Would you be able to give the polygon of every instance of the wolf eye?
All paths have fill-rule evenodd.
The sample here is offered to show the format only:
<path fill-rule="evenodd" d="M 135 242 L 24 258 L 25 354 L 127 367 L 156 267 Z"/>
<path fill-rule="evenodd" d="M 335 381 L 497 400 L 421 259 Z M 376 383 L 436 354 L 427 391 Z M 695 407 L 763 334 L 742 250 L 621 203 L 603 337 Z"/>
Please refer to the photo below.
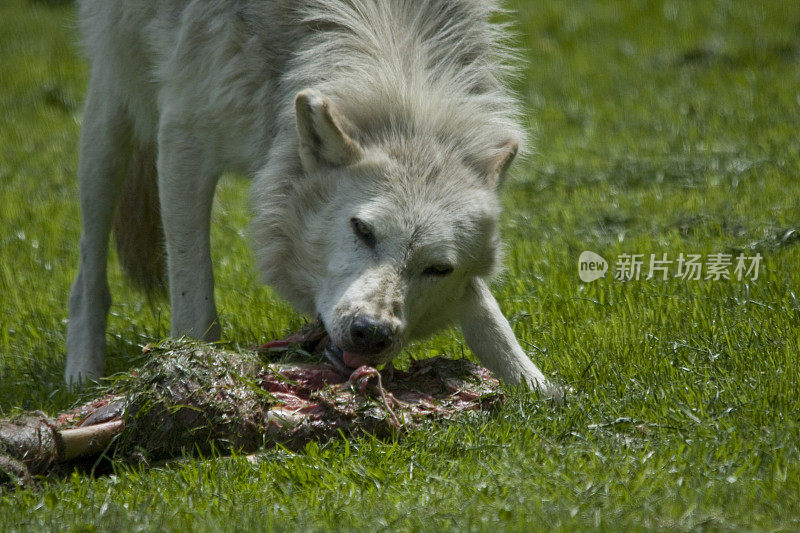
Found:
<path fill-rule="evenodd" d="M 423 272 L 424 275 L 437 276 L 445 276 L 453 272 L 453 266 L 448 264 L 440 264 L 436 265 L 433 265 L 425 269 Z"/>
<path fill-rule="evenodd" d="M 372 230 L 365 222 L 355 217 L 350 219 L 351 226 L 356 236 L 370 248 L 374 248 L 376 245 L 376 239 Z"/>

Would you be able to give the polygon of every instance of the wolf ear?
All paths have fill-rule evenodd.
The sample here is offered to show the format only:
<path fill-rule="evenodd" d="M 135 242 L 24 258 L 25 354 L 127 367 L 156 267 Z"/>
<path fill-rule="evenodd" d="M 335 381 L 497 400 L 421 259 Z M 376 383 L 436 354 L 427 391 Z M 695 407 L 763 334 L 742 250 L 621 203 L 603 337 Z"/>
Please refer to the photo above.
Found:
<path fill-rule="evenodd" d="M 353 164 L 363 157 L 363 148 L 344 131 L 349 125 L 347 119 L 341 114 L 330 100 L 314 89 L 305 89 L 297 94 L 295 101 L 296 118 L 300 144 L 299 149 L 301 159 L 303 166 L 308 173 L 323 166 L 344 166 Z"/>
<path fill-rule="evenodd" d="M 499 188 L 504 181 L 508 170 L 516 156 L 519 148 L 518 142 L 512 139 L 508 139 L 499 146 L 494 156 L 481 165 L 485 181 L 488 185 L 495 188 Z"/>

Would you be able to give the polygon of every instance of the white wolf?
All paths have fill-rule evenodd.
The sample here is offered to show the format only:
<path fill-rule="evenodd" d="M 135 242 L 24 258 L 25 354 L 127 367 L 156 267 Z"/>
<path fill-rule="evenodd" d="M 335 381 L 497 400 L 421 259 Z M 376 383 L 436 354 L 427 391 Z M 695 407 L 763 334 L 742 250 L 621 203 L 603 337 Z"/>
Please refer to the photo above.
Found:
<path fill-rule="evenodd" d="M 80 0 L 80 19 L 91 70 L 81 141 L 79 173 L 83 219 L 80 268 L 71 293 L 66 380 L 76 382 L 103 374 L 105 331 L 110 298 L 106 275 L 108 237 L 112 225 L 125 271 L 148 289 L 167 279 L 172 310 L 171 334 L 217 340 L 219 335 L 209 243 L 209 221 L 215 187 L 220 173 L 227 169 L 253 174 L 254 242 L 263 277 L 300 310 L 321 318 L 332 339 L 329 352 L 351 367 L 389 362 L 406 343 L 459 320 L 467 343 L 483 364 L 509 383 L 525 382 L 550 394 L 556 390 L 524 353 L 486 284 L 499 269 L 501 246 L 498 234 L 498 188 L 524 137 L 515 101 L 504 86 L 508 50 L 502 44 L 503 28 L 488 22 L 498 6 L 487 0 Z"/>

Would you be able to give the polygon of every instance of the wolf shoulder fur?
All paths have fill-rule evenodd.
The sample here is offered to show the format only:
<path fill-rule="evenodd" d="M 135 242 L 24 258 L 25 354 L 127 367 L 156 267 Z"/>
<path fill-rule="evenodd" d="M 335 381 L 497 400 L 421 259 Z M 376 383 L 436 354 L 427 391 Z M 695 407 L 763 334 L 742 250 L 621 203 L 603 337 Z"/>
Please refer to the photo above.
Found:
<path fill-rule="evenodd" d="M 213 339 L 219 336 L 209 238 L 210 211 L 217 179 L 225 169 L 252 174 L 253 242 L 262 276 L 301 311 L 321 317 L 345 362 L 378 364 L 390 361 L 407 342 L 459 321 L 468 344 L 484 364 L 509 383 L 524 381 L 551 394 L 556 391 L 523 351 L 486 285 L 500 268 L 501 244 L 497 231 L 499 185 L 525 139 L 516 102 L 505 86 L 509 51 L 502 43 L 505 28 L 488 22 L 498 6 L 487 0 L 80 0 L 80 19 L 91 70 L 81 141 L 79 172 L 83 218 L 80 269 L 71 293 L 66 380 L 79 381 L 102 375 L 110 294 L 106 279 L 108 235 L 113 225 L 123 267 L 147 289 L 167 284 L 172 308 L 171 334 Z"/>

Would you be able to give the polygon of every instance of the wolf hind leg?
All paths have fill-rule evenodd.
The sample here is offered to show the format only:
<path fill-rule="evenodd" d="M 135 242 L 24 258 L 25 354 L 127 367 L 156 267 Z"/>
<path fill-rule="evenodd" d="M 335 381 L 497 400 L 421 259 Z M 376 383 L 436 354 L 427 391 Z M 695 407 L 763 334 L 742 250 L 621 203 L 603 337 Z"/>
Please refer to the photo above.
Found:
<path fill-rule="evenodd" d="M 562 394 L 560 388 L 548 380 L 539 369 L 528 357 L 519 344 L 510 326 L 484 281 L 476 278 L 469 288 L 461 321 L 462 329 L 467 344 L 480 360 L 483 365 L 508 384 L 514 385 L 524 382 L 530 387 L 538 390 L 546 396 L 560 398 Z"/>
<path fill-rule="evenodd" d="M 167 265 L 171 311 L 171 336 L 178 337 L 185 335 L 208 341 L 219 340 L 220 330 L 214 298 L 214 280 L 210 250 L 210 219 L 214 194 L 220 171 L 210 151 L 202 149 L 202 144 L 192 135 L 190 126 L 162 117 L 159 133 L 158 154 L 159 193 L 163 228 L 166 239 Z"/>
<path fill-rule="evenodd" d="M 87 97 L 81 134 L 78 172 L 82 218 L 79 271 L 73 284 L 69 300 L 69 321 L 67 331 L 67 354 L 65 370 L 65 382 L 76 385 L 103 375 L 106 348 L 105 331 L 111 299 L 107 279 L 107 261 L 110 230 L 125 174 L 125 167 L 131 155 L 132 128 L 124 107 L 109 95 L 108 87 L 97 76 L 93 76 Z"/>

